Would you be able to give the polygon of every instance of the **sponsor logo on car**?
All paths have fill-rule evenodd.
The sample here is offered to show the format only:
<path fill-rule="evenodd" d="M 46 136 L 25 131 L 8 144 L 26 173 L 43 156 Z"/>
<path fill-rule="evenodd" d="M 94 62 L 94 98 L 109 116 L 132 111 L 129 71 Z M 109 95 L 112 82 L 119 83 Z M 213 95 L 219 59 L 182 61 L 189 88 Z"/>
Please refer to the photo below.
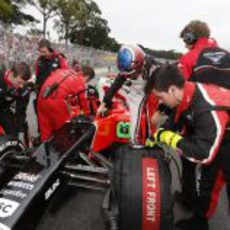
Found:
<path fill-rule="evenodd" d="M 33 183 L 37 181 L 40 177 L 40 175 L 38 174 L 32 174 L 20 172 L 21 173 L 16 174 L 14 177 L 14 179 L 19 180 L 20 180 Z"/>
<path fill-rule="evenodd" d="M 0 230 L 10 230 L 12 229 L 7 226 L 1 223 L 0 224 Z"/>
<path fill-rule="evenodd" d="M 21 190 L 17 190 L 3 189 L 1 192 L 1 194 L 11 196 L 13 196 L 23 199 L 28 196 L 27 195 L 27 194 L 22 192 Z"/>
<path fill-rule="evenodd" d="M 156 159 L 145 158 L 142 160 L 143 166 L 143 218 L 143 223 L 147 230 L 148 229 L 156 229 L 160 228 L 160 202 L 159 204 L 160 197 L 160 187 L 158 165 Z"/>
<path fill-rule="evenodd" d="M 3 198 L 0 198 L 0 218 L 5 218 L 9 216 L 12 216 L 15 211 L 16 211 L 19 206 L 19 203 L 12 200 L 7 199 Z"/>
<path fill-rule="evenodd" d="M 8 184 L 8 186 L 17 187 L 22 188 L 28 190 L 32 190 L 34 187 L 34 185 L 29 183 L 18 181 L 10 181 Z"/>
<path fill-rule="evenodd" d="M 157 198 L 155 190 L 156 188 L 156 172 L 155 168 L 149 167 L 146 168 L 147 174 L 147 187 L 150 188 L 147 194 L 147 219 L 154 222 L 155 221 L 156 203 L 157 202 L 156 198 Z"/>
<path fill-rule="evenodd" d="M 45 193 L 45 200 L 48 200 L 50 197 L 60 185 L 60 179 L 58 178 L 52 185 Z"/>

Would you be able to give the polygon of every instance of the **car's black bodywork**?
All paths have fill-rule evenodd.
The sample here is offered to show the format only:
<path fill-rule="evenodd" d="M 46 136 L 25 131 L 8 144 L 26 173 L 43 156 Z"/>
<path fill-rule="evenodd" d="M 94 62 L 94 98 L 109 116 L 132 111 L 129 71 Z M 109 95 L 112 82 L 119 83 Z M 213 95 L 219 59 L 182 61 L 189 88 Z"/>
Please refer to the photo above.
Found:
<path fill-rule="evenodd" d="M 5 166 L 2 176 L 4 179 L 0 191 L 0 230 L 31 230 L 35 229 L 38 222 L 46 210 L 50 202 L 54 196 L 67 182 L 67 176 L 61 173 L 65 163 L 78 152 L 83 143 L 86 143 L 87 139 L 92 137 L 95 129 L 93 124 L 80 124 L 76 126 L 74 132 L 73 131 L 70 123 L 66 123 L 58 132 L 46 142 L 40 145 L 38 149 L 26 160 L 22 162 L 22 166 L 14 168 Z"/>
<path fill-rule="evenodd" d="M 140 208 L 148 210 L 147 201 L 148 197 L 144 198 L 143 194 L 149 192 L 143 189 L 147 182 L 148 177 L 143 177 L 143 171 L 151 169 L 157 172 L 154 181 L 158 181 L 157 185 L 158 191 L 157 201 L 164 205 L 163 209 L 157 208 L 158 220 L 157 224 L 161 225 L 167 218 L 171 221 L 173 219 L 164 214 L 164 209 L 167 209 L 171 216 L 171 204 L 168 204 L 171 196 L 170 189 L 170 177 L 164 176 L 160 179 L 162 169 L 167 175 L 169 172 L 166 166 L 159 169 L 158 165 L 162 165 L 159 161 L 165 161 L 163 152 L 152 149 L 147 149 L 142 146 L 133 146 L 127 145 L 128 140 L 127 135 L 127 129 L 117 129 L 120 125 L 121 119 L 127 119 L 117 114 L 119 119 L 107 118 L 106 122 L 95 122 L 80 116 L 74 118 L 59 129 L 47 141 L 43 143 L 35 150 L 30 153 L 21 152 L 17 154 L 13 149 L 6 154 L 2 154 L 0 150 L 0 230 L 35 230 L 45 213 L 49 210 L 49 206 L 55 203 L 65 189 L 70 186 L 74 186 L 78 188 L 102 190 L 104 193 L 104 198 L 101 205 L 105 222 L 108 230 L 118 230 L 122 220 L 121 216 L 125 209 L 128 214 L 135 209 L 129 209 L 129 205 L 121 205 L 118 198 L 124 195 L 127 204 L 132 203 L 139 203 Z M 141 224 L 145 217 L 142 212 L 137 212 L 137 218 Z M 139 192 L 133 201 L 129 195 L 134 189 Z M 130 167 L 123 163 L 124 156 L 130 157 Z M 121 176 L 123 171 L 127 175 L 133 174 L 135 180 L 130 180 L 129 176 Z M 142 230 L 148 230 L 153 228 L 156 224 L 151 222 L 150 228 L 142 228 Z M 108 135 L 108 131 L 112 131 L 113 136 L 109 139 L 105 139 Z M 118 191 L 117 195 L 115 189 L 117 184 L 122 185 Z M 100 150 L 93 150 L 97 143 L 101 147 Z M 132 191 L 126 189 L 129 182 L 132 186 Z M 119 131 L 117 137 L 114 133 L 115 128 Z M 167 225 L 167 230 L 171 230 L 170 226 L 171 222 Z M 120 162 L 117 171 L 116 161 Z M 148 162 L 147 167 L 142 163 Z M 140 229 L 135 225 L 135 230 Z M 119 151 L 119 145 L 123 150 Z M 138 152 L 136 148 L 142 148 Z M 159 153 L 161 157 L 155 157 Z M 164 227 L 159 230 L 166 230 Z M 8 146 L 7 141 L 4 146 Z"/>

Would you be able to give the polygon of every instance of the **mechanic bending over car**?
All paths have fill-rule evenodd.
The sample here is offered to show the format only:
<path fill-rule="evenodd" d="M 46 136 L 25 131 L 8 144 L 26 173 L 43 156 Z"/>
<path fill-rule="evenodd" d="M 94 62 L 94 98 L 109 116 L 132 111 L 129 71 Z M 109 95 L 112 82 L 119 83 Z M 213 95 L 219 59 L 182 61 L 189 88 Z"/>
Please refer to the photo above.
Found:
<path fill-rule="evenodd" d="M 72 96 L 77 95 L 77 99 L 72 98 L 71 103 L 77 110 L 78 114 L 89 115 L 89 108 L 87 99 L 86 94 L 86 84 L 84 79 L 81 73 L 77 73 L 72 70 L 57 69 L 47 78 L 43 84 L 38 96 L 38 124 L 39 130 L 41 137 L 41 141 L 47 140 L 52 134 L 56 130 L 60 127 L 66 122 L 70 120 L 72 115 L 71 114 L 72 110 L 69 107 L 69 102 L 68 97 Z"/>
<path fill-rule="evenodd" d="M 191 81 L 214 84 L 226 88 L 230 88 L 230 56 L 229 52 L 219 47 L 217 43 L 214 39 L 210 38 L 210 29 L 206 23 L 198 20 L 193 20 L 184 27 L 180 33 L 180 36 L 185 44 L 185 46 L 188 50 L 187 54 L 182 55 L 179 61 L 178 66 L 182 73 L 184 79 Z M 196 182 L 198 178 L 196 178 L 196 164 L 190 161 L 185 158 L 181 158 L 182 166 L 182 192 L 176 192 L 175 195 L 176 200 L 183 206 L 188 206 L 186 205 L 189 201 L 192 192 L 196 193 Z M 160 113 L 155 113 L 153 117 L 155 118 L 155 124 L 159 118 Z M 226 189 L 230 192 L 230 187 Z"/>
<path fill-rule="evenodd" d="M 89 105 L 90 109 L 90 113 L 91 115 L 95 115 L 98 108 L 100 104 L 99 95 L 97 88 L 97 80 L 95 77 L 95 72 L 93 68 L 91 66 L 87 65 L 85 66 L 83 66 L 81 72 L 82 70 L 82 75 L 86 82 L 87 88 L 87 98 Z"/>
<path fill-rule="evenodd" d="M 24 62 L 19 62 L 14 64 L 13 64 L 12 68 L 8 70 L 0 75 L 0 124 L 3 128 L 5 133 L 19 138 L 20 140 L 24 142 L 24 136 L 27 132 L 26 113 L 27 106 L 29 101 L 30 91 L 26 86 L 26 85 L 31 78 L 31 71 L 28 65 Z"/>
<path fill-rule="evenodd" d="M 151 73 L 155 70 L 156 66 L 158 65 L 154 59 L 146 56 L 145 52 L 138 46 L 132 45 L 123 45 L 120 49 L 117 56 L 117 66 L 119 71 L 120 71 L 115 80 L 107 91 L 101 104 L 97 111 L 97 115 L 102 115 L 111 106 L 113 97 L 124 84 L 128 82 L 130 89 L 126 94 L 126 98 L 130 113 L 131 121 L 131 142 L 134 144 L 144 144 L 146 140 L 149 136 L 151 131 L 150 125 L 151 125 L 150 119 L 151 117 L 151 113 L 154 113 L 158 105 L 158 104 L 153 94 L 145 96 L 144 92 L 144 88 L 146 80 Z"/>
<path fill-rule="evenodd" d="M 225 182 L 230 186 L 230 157 L 229 153 L 230 145 L 230 134 L 228 128 L 230 105 L 230 90 L 215 86 L 198 83 L 189 82 L 184 79 L 179 69 L 174 65 L 163 65 L 156 70 L 150 79 L 148 79 L 145 89 L 146 93 L 152 92 L 156 95 L 160 102 L 172 109 L 176 109 L 173 119 L 169 119 L 162 128 L 158 129 L 153 136 L 155 142 L 163 144 L 175 150 L 182 157 L 196 164 L 199 179 L 196 185 L 190 184 L 190 190 L 186 193 L 188 204 L 193 210 L 195 214 L 191 219 L 179 221 L 176 225 L 177 229 L 191 230 L 200 229 L 204 230 L 209 229 L 207 220 L 212 216 L 217 205 L 217 200 L 219 193 Z M 228 191 L 228 199 L 230 203 L 230 191 Z"/>

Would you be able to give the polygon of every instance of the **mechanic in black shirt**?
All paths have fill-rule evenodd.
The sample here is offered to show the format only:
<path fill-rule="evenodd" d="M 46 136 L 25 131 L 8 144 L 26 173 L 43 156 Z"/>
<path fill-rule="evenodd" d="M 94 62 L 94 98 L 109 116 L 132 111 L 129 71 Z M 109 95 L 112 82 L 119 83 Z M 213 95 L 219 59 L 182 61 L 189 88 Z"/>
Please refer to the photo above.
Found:
<path fill-rule="evenodd" d="M 81 69 L 84 80 L 85 79 L 87 86 L 87 98 L 90 109 L 90 113 L 91 115 L 95 115 L 97 110 L 100 103 L 99 98 L 99 94 L 96 88 L 97 80 L 95 77 L 95 73 L 94 69 L 90 66 L 83 66 Z"/>
<path fill-rule="evenodd" d="M 26 87 L 26 83 L 30 80 L 31 76 L 31 71 L 28 65 L 24 62 L 20 62 L 14 64 L 12 68 L 8 70 L 3 74 L 0 75 L 0 124 L 3 128 L 5 133 L 17 137 L 20 133 L 24 133 L 27 129 L 26 116 L 26 111 L 29 100 L 30 90 Z"/>
<path fill-rule="evenodd" d="M 63 69 L 67 69 L 69 68 L 65 58 L 63 54 L 58 53 L 57 51 L 53 49 L 51 44 L 47 39 L 43 39 L 39 41 L 38 46 L 39 56 L 35 64 L 36 84 L 38 88 L 38 92 L 46 79 L 53 71 L 59 68 Z"/>

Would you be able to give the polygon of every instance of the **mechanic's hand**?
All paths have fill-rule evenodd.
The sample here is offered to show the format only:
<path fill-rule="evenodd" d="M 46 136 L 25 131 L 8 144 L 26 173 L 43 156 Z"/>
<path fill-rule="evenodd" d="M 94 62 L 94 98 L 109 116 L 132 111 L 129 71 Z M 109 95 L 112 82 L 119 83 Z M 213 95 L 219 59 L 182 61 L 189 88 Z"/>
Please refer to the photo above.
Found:
<path fill-rule="evenodd" d="M 96 114 L 98 116 L 103 116 L 101 117 L 105 116 L 108 109 L 107 110 L 106 105 L 103 101 L 98 108 Z"/>
<path fill-rule="evenodd" d="M 145 143 L 145 146 L 151 148 L 155 146 L 156 144 L 156 143 L 152 138 L 148 138 Z"/>
<path fill-rule="evenodd" d="M 161 115 L 162 113 L 160 111 L 156 111 L 151 118 L 151 123 L 156 126 L 160 123 Z"/>
<path fill-rule="evenodd" d="M 173 148 L 171 149 L 175 150 L 177 149 L 177 145 L 179 141 L 183 138 L 182 136 L 172 131 L 163 129 L 164 128 L 161 128 L 157 130 L 153 136 L 156 143 L 158 143 L 166 145 L 168 147 Z"/>
<path fill-rule="evenodd" d="M 155 112 L 151 118 L 151 123 L 156 127 L 160 127 L 165 123 L 168 118 L 168 117 L 165 113 L 158 110 L 158 111 Z"/>
<path fill-rule="evenodd" d="M 173 148 L 171 149 L 175 150 L 177 149 L 177 145 L 179 141 L 183 138 L 182 136 L 174 132 L 169 130 L 159 129 L 157 133 L 154 134 L 155 140 L 160 143 L 166 145 L 168 147 Z"/>

